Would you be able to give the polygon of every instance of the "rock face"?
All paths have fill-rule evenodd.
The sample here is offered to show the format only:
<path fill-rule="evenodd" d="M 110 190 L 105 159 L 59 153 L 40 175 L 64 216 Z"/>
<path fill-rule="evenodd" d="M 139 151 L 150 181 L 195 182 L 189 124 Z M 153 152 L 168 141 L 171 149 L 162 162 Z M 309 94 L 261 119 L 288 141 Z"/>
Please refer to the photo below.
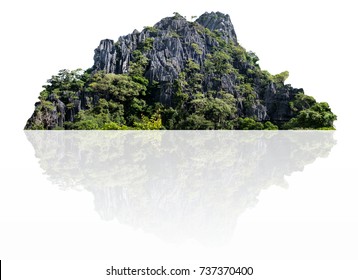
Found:
<path fill-rule="evenodd" d="M 222 36 L 227 43 L 231 41 L 230 40 L 237 44 L 237 39 L 233 24 L 232 23 L 229 15 L 225 15 L 219 12 L 213 13 L 206 13 L 199 17 L 197 21 L 195 21 L 199 24 L 212 31 L 218 31 Z"/>
<path fill-rule="evenodd" d="M 117 71 L 116 67 L 117 53 L 113 40 L 107 40 L 102 40 L 99 47 L 95 50 L 95 54 L 94 59 L 95 63 L 94 68 L 101 69 L 108 73 L 113 73 Z"/>
<path fill-rule="evenodd" d="M 112 40 L 103 40 L 95 51 L 93 70 L 107 73 L 124 74 L 129 72 L 130 63 L 133 58 L 133 51 L 140 49 L 148 40 L 153 40 L 152 49 L 143 51 L 150 62 L 145 74 L 151 83 L 156 82 L 160 83 L 160 94 L 157 100 L 168 106 L 173 105 L 173 97 L 175 89 L 174 84 L 186 67 L 189 60 L 199 65 L 200 71 L 205 77 L 201 85 L 201 91 L 205 92 L 223 90 L 236 96 L 246 97 L 236 88 L 240 83 L 235 75 L 229 74 L 219 75 L 206 73 L 205 64 L 207 57 L 220 49 L 223 43 L 220 38 L 227 44 L 238 45 L 236 33 L 229 15 L 211 12 L 203 14 L 194 22 L 187 21 L 184 17 L 177 14 L 173 17 L 164 18 L 152 27 L 146 28 L 141 32 L 136 31 L 126 36 L 121 36 L 115 44 Z M 247 62 L 234 60 L 234 67 L 238 69 L 239 73 L 246 75 L 251 72 L 255 87 L 254 92 L 256 101 L 250 106 L 246 106 L 240 101 L 237 106 L 238 115 L 244 117 L 253 117 L 259 121 L 269 120 L 275 122 L 285 122 L 293 117 L 293 113 L 289 106 L 290 102 L 298 92 L 303 92 L 303 89 L 295 89 L 287 85 L 271 83 L 264 86 L 260 75 L 255 75 L 255 66 Z"/>

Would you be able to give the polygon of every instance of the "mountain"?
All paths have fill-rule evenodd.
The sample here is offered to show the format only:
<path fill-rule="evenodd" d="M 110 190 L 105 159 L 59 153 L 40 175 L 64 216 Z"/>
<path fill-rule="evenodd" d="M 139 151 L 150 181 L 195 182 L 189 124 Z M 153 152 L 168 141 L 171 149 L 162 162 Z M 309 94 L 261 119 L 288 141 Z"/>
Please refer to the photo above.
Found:
<path fill-rule="evenodd" d="M 294 88 L 284 82 L 288 77 L 288 71 L 273 76 L 267 71 L 261 70 L 255 53 L 247 51 L 238 43 L 236 33 L 229 16 L 219 12 L 203 14 L 193 22 L 176 13 L 171 17 L 164 18 L 153 26 L 147 26 L 140 32 L 135 30 L 130 34 L 119 38 L 116 42 L 108 39 L 102 40 L 95 51 L 93 67 L 85 71 L 79 69 L 74 71 L 62 70 L 48 81 L 40 95 L 40 101 L 35 104 L 35 111 L 26 124 L 25 129 L 177 129 L 333 129 L 333 122 L 337 119 L 326 102 L 318 103 L 313 97 L 305 95 L 303 89 Z"/>

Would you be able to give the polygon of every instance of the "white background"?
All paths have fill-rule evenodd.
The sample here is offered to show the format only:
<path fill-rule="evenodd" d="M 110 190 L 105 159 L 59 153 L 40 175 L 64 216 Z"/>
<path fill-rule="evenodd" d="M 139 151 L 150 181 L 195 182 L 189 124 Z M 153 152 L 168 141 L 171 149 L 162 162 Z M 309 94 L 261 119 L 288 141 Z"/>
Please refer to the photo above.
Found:
<path fill-rule="evenodd" d="M 97 255 L 99 259 L 118 259 L 135 261 L 152 259 L 173 261 L 174 265 L 184 259 L 211 260 L 235 259 L 248 260 L 261 266 L 262 279 L 274 279 L 273 271 L 259 260 L 279 260 L 273 267 L 277 273 L 280 263 L 286 273 L 290 273 L 292 267 L 298 268 L 301 263 L 292 260 L 310 261 L 307 271 L 318 277 L 324 275 L 326 279 L 343 271 L 348 274 L 341 279 L 357 279 L 351 261 L 357 263 L 357 244 L 354 237 L 357 233 L 356 148 L 356 134 L 357 75 L 356 66 L 358 61 L 356 28 L 358 24 L 356 2 L 352 0 L 330 1 L 285 1 L 281 0 L 267 1 L 262 0 L 246 1 L 113 1 L 75 1 L 71 0 L 55 1 L 14 1 L 0 2 L 1 42 L 0 47 L 1 106 L 0 117 L 2 131 L 1 138 L 1 162 L 2 178 L 0 198 L 1 214 L 1 240 L 0 259 L 92 259 Z M 21 130 L 32 113 L 42 84 L 60 69 L 88 68 L 92 66 L 93 51 L 104 38 L 114 39 L 148 25 L 153 25 L 162 18 L 177 12 L 189 18 L 193 15 L 199 16 L 206 11 L 219 11 L 230 14 L 240 44 L 259 55 L 261 68 L 274 74 L 287 70 L 291 73 L 288 83 L 305 89 L 306 94 L 312 95 L 319 101 L 327 101 L 338 116 L 336 138 L 338 142 L 329 158 L 318 160 L 303 172 L 292 175 L 288 180 L 290 187 L 288 192 L 274 187 L 260 194 L 258 205 L 241 216 L 237 226 L 238 230 L 233 240 L 243 245 L 242 240 L 247 240 L 246 246 L 240 248 L 240 254 L 236 255 L 237 250 L 217 249 L 216 254 L 194 244 L 174 245 L 134 229 L 120 226 L 114 222 L 103 223 L 95 213 L 91 196 L 83 192 L 62 192 L 42 175 L 32 148 Z M 91 234 L 85 234 L 99 228 L 97 223 L 101 223 L 101 235 L 122 236 L 121 245 L 102 244 L 97 242 L 89 246 Z M 73 244 L 73 251 L 60 251 L 61 243 L 50 237 L 62 228 L 64 241 Z M 39 262 L 32 273 L 28 274 L 30 279 L 47 279 L 38 271 L 45 262 Z M 39 243 L 37 252 L 31 242 L 39 239 L 38 232 L 44 233 L 46 243 Z M 11 279 L 23 279 L 26 269 L 18 270 Z M 63 229 L 63 224 L 73 226 L 75 239 L 71 239 L 71 233 Z M 301 201 L 313 188 L 312 198 L 307 204 Z M 302 240 L 289 240 L 292 234 L 302 232 Z M 294 274 L 282 274 L 282 278 L 296 279 Z M 266 222 L 275 225 L 271 231 L 265 227 Z M 259 232 L 267 232 L 266 239 L 260 239 Z M 137 247 L 131 250 L 131 241 L 137 240 Z M 68 274 L 77 275 L 75 270 L 67 269 Z M 290 241 L 294 244 L 295 251 L 289 249 Z M 6 231 L 6 227 L 13 229 L 17 224 L 17 231 L 10 230 Z M 283 240 L 281 244 L 275 244 L 271 241 Z M 60 252 L 50 251 L 51 245 Z M 36 225 L 41 227 L 38 231 L 32 230 Z M 306 233 L 309 228 L 314 229 L 310 234 Z M 30 264 L 21 263 L 27 269 Z M 253 239 L 258 240 L 253 248 Z M 189 255 L 187 248 L 193 248 Z M 97 267 L 86 263 L 87 267 Z M 321 199 L 324 204 L 317 204 Z"/>

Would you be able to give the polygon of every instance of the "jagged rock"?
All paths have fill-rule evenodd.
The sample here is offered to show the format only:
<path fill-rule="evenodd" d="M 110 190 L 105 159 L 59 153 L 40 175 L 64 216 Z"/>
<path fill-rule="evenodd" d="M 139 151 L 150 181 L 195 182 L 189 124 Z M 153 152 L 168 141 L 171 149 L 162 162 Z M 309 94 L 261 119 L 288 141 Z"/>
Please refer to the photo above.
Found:
<path fill-rule="evenodd" d="M 205 60 L 207 55 L 220 46 L 217 40 L 205 32 L 205 28 L 217 33 L 227 43 L 232 42 L 237 45 L 237 37 L 232 23 L 229 16 L 219 12 L 202 14 L 195 22 L 190 22 L 180 15 L 163 19 L 153 26 L 153 30 L 144 29 L 141 33 L 136 30 L 131 34 L 120 37 L 116 45 L 110 40 L 103 40 L 95 51 L 93 71 L 102 71 L 119 74 L 128 73 L 132 54 L 148 38 L 154 38 L 153 48 L 145 53 L 150 63 L 145 75 L 151 83 L 159 82 L 161 86 L 158 101 L 166 105 L 171 105 L 174 92 L 173 83 L 185 69 L 188 60 L 191 60 L 200 66 L 201 72 L 205 74 Z M 289 93 L 287 98 L 281 94 L 276 95 L 274 86 L 259 91 L 265 92 L 265 101 L 269 103 L 269 108 L 264 104 L 254 104 L 246 110 L 246 116 L 253 117 L 260 121 L 269 120 L 286 120 L 293 115 L 289 111 L 288 102 L 293 95 Z M 223 75 L 217 83 L 217 76 L 207 75 L 201 89 L 205 92 L 221 89 L 236 95 L 240 94 L 235 88 L 237 84 L 235 75 Z M 251 67 L 247 62 L 236 62 L 234 66 L 244 73 Z M 238 111 L 243 112 L 242 103 L 238 102 Z"/>
<path fill-rule="evenodd" d="M 45 128 L 50 130 L 55 128 L 59 126 L 63 126 L 65 113 L 65 107 L 64 103 L 59 100 L 56 100 L 51 103 L 46 104 L 46 106 L 42 105 L 41 102 L 36 102 L 35 107 L 37 108 L 31 117 L 26 124 L 25 129 L 41 129 Z"/>
<path fill-rule="evenodd" d="M 231 39 L 233 42 L 237 43 L 237 39 L 235 30 L 230 18 L 230 16 L 219 12 L 213 13 L 215 12 L 210 12 L 212 13 L 206 13 L 200 16 L 196 21 L 196 22 L 212 31 L 218 31 L 226 42 L 229 43 Z"/>
<path fill-rule="evenodd" d="M 95 51 L 94 64 L 93 69 L 97 71 L 101 70 L 107 73 L 115 73 L 119 74 L 128 73 L 131 57 L 131 53 L 148 38 L 154 38 L 153 49 L 146 54 L 150 61 L 150 65 L 146 75 L 152 84 L 154 80 L 162 84 L 159 101 L 167 105 L 171 105 L 173 92 L 173 83 L 184 69 L 188 60 L 192 60 L 203 68 L 206 54 L 209 53 L 214 46 L 218 46 L 217 42 L 205 34 L 198 32 L 197 24 L 203 23 L 209 30 L 221 32 L 223 37 L 227 40 L 232 40 L 236 43 L 236 35 L 229 16 L 218 13 L 207 13 L 197 19 L 196 23 L 188 22 L 185 18 L 180 16 L 164 18 L 154 26 L 155 33 L 145 29 L 140 33 L 136 30 L 131 34 L 120 37 L 116 45 L 110 40 L 101 41 L 100 45 Z M 233 93 L 233 82 L 224 79 L 224 87 L 228 86 Z M 117 50 L 114 48 L 117 44 Z"/>
<path fill-rule="evenodd" d="M 100 69 L 103 70 L 108 73 L 114 73 L 116 70 L 116 62 L 117 54 L 115 46 L 113 40 L 106 39 L 101 41 L 99 46 L 95 51 L 94 61 L 95 63 L 94 68 Z"/>

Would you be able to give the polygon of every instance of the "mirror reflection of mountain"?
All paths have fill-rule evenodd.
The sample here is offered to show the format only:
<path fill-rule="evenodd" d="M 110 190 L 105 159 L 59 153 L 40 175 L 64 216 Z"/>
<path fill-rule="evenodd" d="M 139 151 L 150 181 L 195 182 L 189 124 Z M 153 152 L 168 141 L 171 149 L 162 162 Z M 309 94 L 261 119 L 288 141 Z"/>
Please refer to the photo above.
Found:
<path fill-rule="evenodd" d="M 201 240 L 205 243 L 225 243 L 234 232 L 238 216 L 249 207 L 255 206 L 261 190 L 272 185 L 287 186 L 284 177 L 302 169 L 320 157 L 327 157 L 335 142 L 333 132 L 301 131 L 260 132 L 256 131 L 138 131 L 116 132 L 82 131 L 70 132 L 48 131 L 26 131 L 27 138 L 32 143 L 40 165 L 50 181 L 64 189 L 81 187 L 94 194 L 96 210 L 104 221 L 116 219 L 121 223 L 131 226 L 173 241 L 180 241 L 192 238 Z"/>

